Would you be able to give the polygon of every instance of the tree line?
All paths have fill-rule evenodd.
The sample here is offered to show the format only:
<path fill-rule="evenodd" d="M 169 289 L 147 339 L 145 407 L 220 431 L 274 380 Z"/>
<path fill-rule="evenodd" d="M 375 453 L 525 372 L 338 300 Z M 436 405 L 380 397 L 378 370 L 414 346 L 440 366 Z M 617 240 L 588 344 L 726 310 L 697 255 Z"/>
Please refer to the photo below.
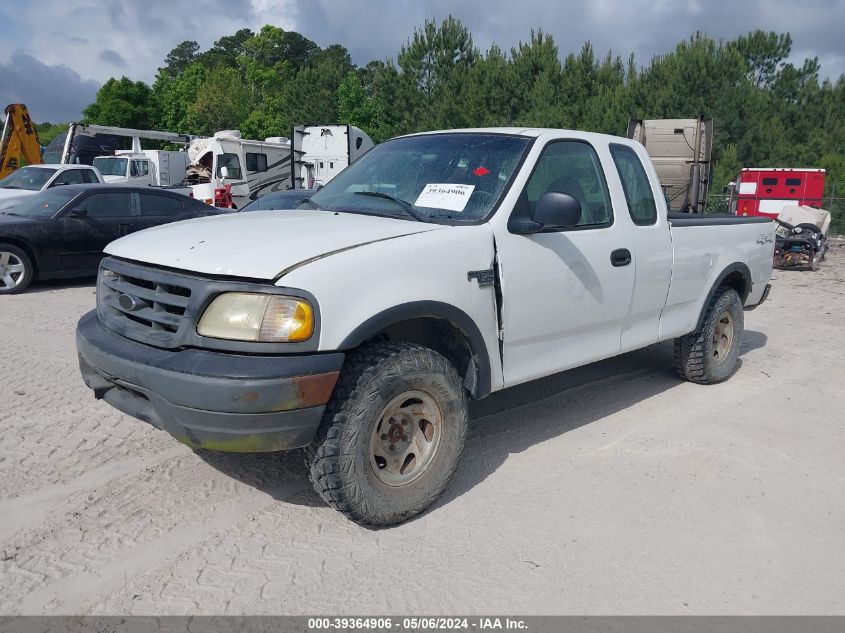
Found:
<path fill-rule="evenodd" d="M 553 36 L 538 30 L 508 51 L 494 45 L 483 52 L 474 44 L 471 32 L 457 19 L 450 17 L 440 22 L 426 21 L 401 47 L 395 59 L 355 66 L 346 47 L 336 43 L 323 49 L 302 34 L 267 25 L 256 33 L 247 28 L 221 38 L 204 52 L 195 41 L 184 41 L 168 53 L 152 85 L 125 77 L 108 79 L 83 114 L 85 122 L 205 135 L 224 129 L 240 129 L 246 139 L 289 135 L 293 124 L 335 122 L 357 125 L 378 142 L 396 135 L 432 129 L 513 125 L 569 128 L 623 135 L 629 118 L 691 118 L 701 115 L 715 118 L 713 192 L 717 192 L 744 167 L 786 166 L 827 168 L 829 191 L 845 192 L 845 74 L 836 80 L 820 79 L 820 65 L 815 57 L 797 65 L 788 61 L 792 45 L 791 35 L 754 31 L 730 41 L 718 41 L 699 32 L 678 43 L 674 50 L 640 66 L 632 55 L 625 58 L 610 51 L 601 56 L 589 42 L 562 60 Z"/>

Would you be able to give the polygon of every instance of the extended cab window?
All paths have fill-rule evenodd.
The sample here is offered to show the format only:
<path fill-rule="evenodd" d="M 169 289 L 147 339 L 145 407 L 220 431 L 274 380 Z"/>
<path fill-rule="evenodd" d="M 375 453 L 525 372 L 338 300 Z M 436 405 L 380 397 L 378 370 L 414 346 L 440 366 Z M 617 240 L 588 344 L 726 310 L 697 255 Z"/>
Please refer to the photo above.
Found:
<path fill-rule="evenodd" d="M 601 166 L 594 149 L 588 143 L 579 141 L 557 141 L 549 144 L 544 150 L 520 198 L 517 213 L 529 215 L 543 195 L 548 192 L 566 193 L 577 199 L 581 205 L 581 217 L 577 227 L 599 227 L 612 225 L 612 213 L 609 195 Z"/>
<path fill-rule="evenodd" d="M 655 224 L 657 219 L 656 206 L 649 181 L 641 162 L 635 151 L 629 147 L 616 144 L 610 144 L 610 151 L 621 181 L 631 218 L 636 225 L 642 226 Z"/>

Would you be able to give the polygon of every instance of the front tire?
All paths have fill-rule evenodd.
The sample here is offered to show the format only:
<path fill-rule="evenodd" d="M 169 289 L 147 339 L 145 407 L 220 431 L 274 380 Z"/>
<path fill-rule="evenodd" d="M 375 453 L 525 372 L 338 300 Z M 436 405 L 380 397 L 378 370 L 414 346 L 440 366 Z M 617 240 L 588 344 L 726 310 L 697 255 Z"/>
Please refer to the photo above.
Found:
<path fill-rule="evenodd" d="M 360 525 L 378 527 L 395 525 L 422 513 L 441 494 L 456 470 L 467 432 L 467 401 L 461 381 L 454 367 L 441 355 L 427 348 L 408 343 L 378 343 L 368 345 L 350 354 L 316 436 L 306 454 L 310 479 L 320 497 L 329 505 Z"/>
<path fill-rule="evenodd" d="M 25 251 L 14 245 L 0 242 L 0 294 L 16 294 L 25 290 L 30 284 L 34 275 L 34 267 L 32 261 Z"/>
<path fill-rule="evenodd" d="M 737 292 L 731 288 L 720 285 L 711 299 L 701 329 L 679 338 L 675 339 L 675 359 L 676 369 L 683 379 L 700 384 L 713 384 L 721 382 L 732 376 L 739 354 L 744 328 L 744 316 L 742 302 Z"/>

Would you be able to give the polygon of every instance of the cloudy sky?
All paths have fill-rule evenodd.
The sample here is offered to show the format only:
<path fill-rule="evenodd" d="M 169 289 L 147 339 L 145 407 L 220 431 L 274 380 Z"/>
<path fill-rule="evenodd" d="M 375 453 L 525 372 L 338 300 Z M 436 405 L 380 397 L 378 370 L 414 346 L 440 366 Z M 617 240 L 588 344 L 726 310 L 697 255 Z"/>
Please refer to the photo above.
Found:
<path fill-rule="evenodd" d="M 579 0 L 462 0 L 289 0 L 4 0 L 0 8 L 0 108 L 11 102 L 26 102 L 36 122 L 77 120 L 81 111 L 93 98 L 99 85 L 110 77 L 123 75 L 150 82 L 169 50 L 185 39 L 197 40 L 204 49 L 221 36 L 247 26 L 255 30 L 267 23 L 299 31 L 322 46 L 338 42 L 348 47 L 356 64 L 394 56 L 403 42 L 427 18 L 441 19 L 452 13 L 471 29 L 477 45 L 484 49 L 494 42 L 506 49 L 529 37 L 531 28 L 540 28 L 554 36 L 563 56 L 580 48 L 588 38 L 602 55 L 609 48 L 625 57 L 632 51 L 643 64 L 653 55 L 671 50 L 678 41 L 699 30 L 717 38 L 729 39 L 755 28 L 792 33 L 794 60 L 818 55 L 824 76 L 837 77 L 845 71 L 845 0 Z"/>

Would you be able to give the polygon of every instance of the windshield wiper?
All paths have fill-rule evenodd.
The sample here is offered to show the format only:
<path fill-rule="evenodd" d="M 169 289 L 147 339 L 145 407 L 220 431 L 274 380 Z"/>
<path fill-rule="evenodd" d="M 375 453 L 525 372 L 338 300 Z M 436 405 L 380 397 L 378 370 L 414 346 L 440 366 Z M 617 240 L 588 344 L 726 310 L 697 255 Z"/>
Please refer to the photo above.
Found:
<path fill-rule="evenodd" d="M 399 206 L 411 216 L 418 221 L 423 222 L 428 222 L 428 220 L 422 216 L 412 204 L 406 201 L 382 192 L 360 191 L 353 194 L 358 195 L 376 197 L 392 201 Z"/>

